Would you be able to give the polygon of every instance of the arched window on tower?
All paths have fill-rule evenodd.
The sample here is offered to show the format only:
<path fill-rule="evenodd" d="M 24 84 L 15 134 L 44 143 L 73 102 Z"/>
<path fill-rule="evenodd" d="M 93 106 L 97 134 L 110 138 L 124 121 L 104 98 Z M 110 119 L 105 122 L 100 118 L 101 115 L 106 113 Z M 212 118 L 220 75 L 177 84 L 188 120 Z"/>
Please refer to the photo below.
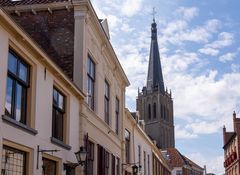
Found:
<path fill-rule="evenodd" d="M 164 105 L 163 109 L 164 107 L 163 116 L 164 116 L 164 120 L 166 120 L 166 109 Z"/>
<path fill-rule="evenodd" d="M 148 118 L 151 119 L 151 106 L 152 105 L 148 104 Z"/>
<path fill-rule="evenodd" d="M 156 103 L 154 103 L 153 106 L 153 118 L 156 118 L 156 111 L 157 113 L 156 108 Z"/>
<path fill-rule="evenodd" d="M 161 118 L 163 118 L 163 105 L 161 103 Z"/>

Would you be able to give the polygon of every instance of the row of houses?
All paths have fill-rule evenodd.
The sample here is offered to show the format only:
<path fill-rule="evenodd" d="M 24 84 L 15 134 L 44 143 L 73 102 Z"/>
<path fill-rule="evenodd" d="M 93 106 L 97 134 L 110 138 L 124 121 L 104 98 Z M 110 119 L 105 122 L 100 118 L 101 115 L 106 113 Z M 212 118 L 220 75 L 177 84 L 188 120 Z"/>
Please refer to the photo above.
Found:
<path fill-rule="evenodd" d="M 166 161 L 154 142 L 150 139 L 144 131 L 144 123 L 140 121 L 138 114 L 130 112 L 125 106 L 125 91 L 129 82 L 111 45 L 108 28 L 106 20 L 99 20 L 89 0 L 38 0 L 32 1 L 23 0 L 19 1 L 0 1 L 0 51 L 1 55 L 0 62 L 0 110 L 1 117 L 0 126 L 0 165 L 1 175 L 59 175 L 63 174 L 72 175 L 76 174 L 101 175 L 139 174 L 148 175 L 168 175 L 171 171 Z M 75 154 L 85 150 L 87 151 L 86 161 L 80 162 L 83 166 L 79 166 Z"/>

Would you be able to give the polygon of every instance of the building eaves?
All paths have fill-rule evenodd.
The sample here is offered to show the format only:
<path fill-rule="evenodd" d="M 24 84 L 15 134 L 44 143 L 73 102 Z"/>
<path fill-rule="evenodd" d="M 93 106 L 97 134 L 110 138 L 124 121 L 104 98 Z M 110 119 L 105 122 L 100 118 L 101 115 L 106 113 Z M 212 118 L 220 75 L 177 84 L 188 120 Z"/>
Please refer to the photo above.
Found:
<path fill-rule="evenodd" d="M 0 1 L 0 6 L 10 6 L 25 5 L 41 4 L 51 3 L 64 2 L 68 2 L 68 0 L 14 0 L 16 1 L 10 0 L 2 0 L 4 1 Z"/>

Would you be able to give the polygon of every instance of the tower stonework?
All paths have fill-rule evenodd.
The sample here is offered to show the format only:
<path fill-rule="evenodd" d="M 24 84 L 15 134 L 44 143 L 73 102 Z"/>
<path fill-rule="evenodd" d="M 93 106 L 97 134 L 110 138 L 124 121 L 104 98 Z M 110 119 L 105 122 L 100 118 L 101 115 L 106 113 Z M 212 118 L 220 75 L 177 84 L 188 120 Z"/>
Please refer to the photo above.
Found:
<path fill-rule="evenodd" d="M 145 121 L 145 130 L 148 135 L 157 142 L 157 146 L 162 149 L 167 148 L 175 147 L 174 131 L 173 108 L 173 101 L 171 96 L 171 91 L 169 92 L 164 86 L 160 57 L 157 39 L 157 25 L 154 19 L 151 28 L 151 44 L 149 60 L 147 81 L 147 85 L 143 87 L 142 91 L 138 92 L 137 103 L 136 105 L 140 115 L 140 119 Z"/>

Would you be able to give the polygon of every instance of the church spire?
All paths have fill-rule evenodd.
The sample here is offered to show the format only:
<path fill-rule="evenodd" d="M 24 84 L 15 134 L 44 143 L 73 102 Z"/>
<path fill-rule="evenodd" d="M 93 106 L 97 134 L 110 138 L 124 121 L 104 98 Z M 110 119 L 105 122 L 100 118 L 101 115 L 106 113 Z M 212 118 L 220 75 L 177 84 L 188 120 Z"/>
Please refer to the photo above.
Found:
<path fill-rule="evenodd" d="M 147 85 L 147 89 L 148 91 L 159 90 L 163 95 L 165 92 L 164 83 L 163 78 L 159 51 L 157 39 L 157 25 L 155 21 L 155 17 L 153 15 L 153 22 L 151 25 L 151 44 L 149 62 L 148 68 Z"/>

